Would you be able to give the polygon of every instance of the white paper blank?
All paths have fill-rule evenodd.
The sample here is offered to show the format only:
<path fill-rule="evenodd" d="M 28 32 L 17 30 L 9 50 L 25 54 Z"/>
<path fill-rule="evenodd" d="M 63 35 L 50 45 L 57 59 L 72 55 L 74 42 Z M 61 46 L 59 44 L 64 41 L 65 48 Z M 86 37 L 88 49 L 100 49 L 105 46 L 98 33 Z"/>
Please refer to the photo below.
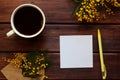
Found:
<path fill-rule="evenodd" d="M 92 43 L 93 45 L 92 39 L 92 35 L 78 35 L 80 36 L 76 35 L 71 35 L 73 36 L 60 36 L 60 68 L 92 68 L 93 66 L 93 47 Z"/>

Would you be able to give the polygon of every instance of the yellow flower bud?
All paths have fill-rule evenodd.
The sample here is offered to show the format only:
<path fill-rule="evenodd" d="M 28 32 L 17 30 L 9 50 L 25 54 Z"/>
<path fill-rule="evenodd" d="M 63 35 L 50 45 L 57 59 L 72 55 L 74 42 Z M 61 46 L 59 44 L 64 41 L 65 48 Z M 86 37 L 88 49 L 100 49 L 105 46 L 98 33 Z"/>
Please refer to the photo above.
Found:
<path fill-rule="evenodd" d="M 100 2 L 100 0 L 96 0 L 96 2 Z"/>

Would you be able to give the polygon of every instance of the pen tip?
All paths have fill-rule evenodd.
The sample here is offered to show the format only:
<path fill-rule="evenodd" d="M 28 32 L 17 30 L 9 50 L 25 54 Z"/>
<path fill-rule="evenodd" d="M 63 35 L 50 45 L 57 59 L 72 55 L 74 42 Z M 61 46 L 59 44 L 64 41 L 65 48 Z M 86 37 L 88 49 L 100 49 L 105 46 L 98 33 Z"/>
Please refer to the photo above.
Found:
<path fill-rule="evenodd" d="M 100 33 L 100 29 L 98 27 L 98 33 Z"/>
<path fill-rule="evenodd" d="M 99 27 L 98 30 L 99 31 L 100 31 Z"/>

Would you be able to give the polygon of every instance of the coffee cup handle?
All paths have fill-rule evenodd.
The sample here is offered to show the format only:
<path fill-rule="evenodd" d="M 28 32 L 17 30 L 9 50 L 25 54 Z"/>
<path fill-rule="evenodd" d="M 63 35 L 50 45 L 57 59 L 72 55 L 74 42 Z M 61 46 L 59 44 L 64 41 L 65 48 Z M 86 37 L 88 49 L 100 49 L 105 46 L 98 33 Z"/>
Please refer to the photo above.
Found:
<path fill-rule="evenodd" d="M 11 31 L 7 32 L 6 36 L 7 34 L 7 38 L 8 37 L 12 36 L 14 33 L 14 31 L 13 30 L 9 30 Z"/>

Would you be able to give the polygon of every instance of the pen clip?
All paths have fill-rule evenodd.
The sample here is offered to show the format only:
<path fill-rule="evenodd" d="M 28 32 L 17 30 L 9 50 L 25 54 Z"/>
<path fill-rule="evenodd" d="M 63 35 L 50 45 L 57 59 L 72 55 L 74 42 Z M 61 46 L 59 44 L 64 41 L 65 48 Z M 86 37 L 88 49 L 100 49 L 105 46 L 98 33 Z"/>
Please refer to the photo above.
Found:
<path fill-rule="evenodd" d="M 107 72 L 105 64 L 103 64 L 102 67 L 103 67 L 102 76 L 103 80 L 105 80 L 107 75 Z"/>

